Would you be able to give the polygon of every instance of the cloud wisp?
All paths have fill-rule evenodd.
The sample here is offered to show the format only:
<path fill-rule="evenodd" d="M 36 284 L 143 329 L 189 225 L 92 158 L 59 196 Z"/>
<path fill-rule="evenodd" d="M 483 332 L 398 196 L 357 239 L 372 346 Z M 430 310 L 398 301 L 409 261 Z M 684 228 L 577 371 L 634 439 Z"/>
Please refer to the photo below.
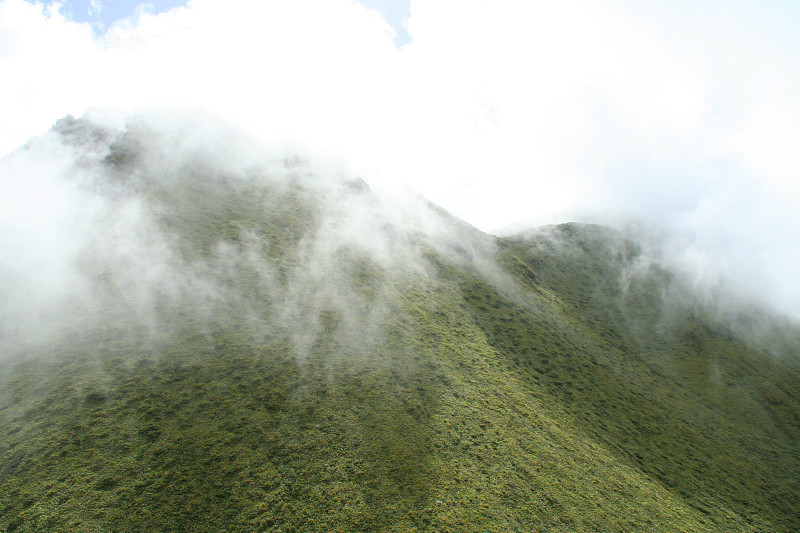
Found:
<path fill-rule="evenodd" d="M 699 265 L 720 265 L 730 276 L 760 292 L 785 312 L 796 314 L 800 298 L 795 266 L 800 253 L 800 223 L 793 207 L 800 199 L 800 157 L 795 149 L 800 139 L 800 43 L 794 30 L 800 23 L 800 10 L 790 3 L 671 3 L 669 9 L 619 0 L 600 3 L 575 0 L 555 4 L 542 2 L 411 2 L 407 24 L 411 41 L 399 48 L 392 42 L 392 29 L 378 12 L 350 0 L 263 2 L 197 0 L 158 15 L 143 10 L 96 35 L 90 26 L 65 19 L 54 9 L 18 0 L 0 2 L 0 65 L 5 77 L 0 93 L 0 152 L 7 153 L 69 112 L 78 117 L 91 107 L 142 108 L 182 106 L 207 110 L 265 140 L 298 142 L 341 157 L 377 188 L 406 184 L 481 229 L 491 230 L 524 220 L 559 222 L 569 217 L 634 218 L 673 235 L 670 246 Z"/>
<path fill-rule="evenodd" d="M 380 197 L 341 163 L 284 146 L 268 146 L 211 116 L 199 113 L 152 111 L 129 115 L 95 110 L 78 119 L 68 116 L 0 161 L 0 288 L 0 350 L 2 358 L 34 352 L 67 336 L 103 339 L 103 331 L 129 328 L 142 343 L 170 342 L 178 330 L 212 331 L 236 326 L 254 336 L 285 340 L 300 359 L 309 356 L 321 335 L 333 335 L 343 354 L 364 355 L 379 339 L 388 318 L 401 308 L 397 285 L 407 278 L 430 277 L 434 271 L 425 255 L 433 251 L 449 255 L 468 246 L 480 259 L 468 258 L 475 265 L 491 264 L 491 239 L 438 210 L 416 195 Z"/>

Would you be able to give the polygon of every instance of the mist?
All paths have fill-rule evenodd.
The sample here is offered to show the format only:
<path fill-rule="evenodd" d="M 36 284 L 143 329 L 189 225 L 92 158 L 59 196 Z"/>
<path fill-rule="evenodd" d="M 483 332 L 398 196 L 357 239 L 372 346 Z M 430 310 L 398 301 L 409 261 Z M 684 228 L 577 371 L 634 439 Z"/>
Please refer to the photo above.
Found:
<path fill-rule="evenodd" d="M 67 114 L 77 117 L 96 107 L 124 110 L 193 108 L 220 118 L 216 127 L 272 147 L 304 146 L 320 158 L 363 178 L 374 191 L 392 191 L 383 197 L 403 198 L 396 192 L 411 189 L 481 230 L 499 235 L 541 224 L 579 220 L 640 229 L 659 238 L 659 256 L 690 278 L 700 293 L 718 284 L 732 285 L 796 319 L 800 293 L 795 266 L 800 255 L 800 226 L 794 206 L 800 201 L 798 143 L 800 136 L 798 9 L 787 3 L 671 3 L 669 9 L 617 0 L 606 2 L 520 3 L 411 2 L 407 28 L 410 41 L 397 45 L 392 28 L 377 11 L 348 0 L 254 3 L 200 0 L 157 14 L 142 10 L 103 29 L 76 22 L 58 6 L 4 0 L 0 5 L 0 66 L 6 74 L 0 97 L 4 127 L 0 135 L 0 153 L 10 152 Z M 100 210 L 68 223 L 91 226 L 107 206 L 69 184 L 56 198 L 39 192 L 42 214 L 30 228 L 52 227 L 72 200 Z M 260 163 L 235 140 L 213 151 L 190 145 L 203 135 L 190 126 L 180 148 L 208 165 L 237 165 L 239 174 Z M 83 244 L 68 240 L 54 243 L 38 256 L 21 254 L 56 292 L 77 282 L 48 272 L 61 270 L 43 265 L 74 253 Z M 166 164 L 180 165 L 168 144 L 161 144 Z M 7 238 L 10 250 L 20 250 L 26 239 Z M 19 262 L 15 276 L 29 269 Z"/>
<path fill-rule="evenodd" d="M 382 339 L 386 319 L 403 311 L 398 288 L 406 281 L 436 275 L 426 255 L 433 253 L 488 270 L 493 263 L 492 240 L 411 192 L 376 193 L 341 162 L 301 147 L 267 145 L 211 115 L 195 111 L 155 110 L 126 115 L 116 111 L 94 109 L 81 118 L 63 117 L 48 131 L 0 160 L 2 209 L 0 245 L 5 251 L 0 262 L 0 340 L 4 357 L 37 353 L 67 338 L 89 338 L 109 329 L 130 331 L 144 344 L 167 342 L 181 327 L 209 335 L 221 328 L 240 327 L 254 338 L 287 343 L 300 360 L 307 358 L 322 335 L 333 335 L 342 354 L 361 359 Z"/>

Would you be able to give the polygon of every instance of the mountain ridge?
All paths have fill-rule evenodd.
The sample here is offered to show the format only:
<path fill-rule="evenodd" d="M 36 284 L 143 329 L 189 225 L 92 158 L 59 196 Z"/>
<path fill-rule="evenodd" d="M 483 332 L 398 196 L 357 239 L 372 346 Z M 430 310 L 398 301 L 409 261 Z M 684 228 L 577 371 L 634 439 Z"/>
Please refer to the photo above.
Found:
<path fill-rule="evenodd" d="M 52 251 L 55 293 L 31 294 L 27 305 L 2 307 L 4 359 L 0 379 L 0 426 L 9 428 L 0 439 L 0 526 L 8 531 L 454 531 L 796 531 L 800 521 L 793 498 L 800 490 L 800 400 L 800 336 L 796 327 L 744 307 L 739 314 L 711 306 L 625 234 L 602 226 L 564 224 L 501 238 L 486 235 L 427 203 L 398 203 L 378 195 L 347 173 L 319 166 L 303 156 L 255 157 L 239 139 L 223 149 L 211 126 L 162 128 L 153 118 L 134 120 L 118 132 L 85 119 L 67 119 L 26 150 L 45 161 L 56 147 L 69 153 L 58 185 L 91 208 L 88 222 L 66 210 L 54 231 L 80 229 L 74 249 Z M 20 299 L 29 285 L 1 288 Z M 58 318 L 44 337 L 42 317 Z M 753 336 L 762 322 L 771 326 L 770 335 Z"/>

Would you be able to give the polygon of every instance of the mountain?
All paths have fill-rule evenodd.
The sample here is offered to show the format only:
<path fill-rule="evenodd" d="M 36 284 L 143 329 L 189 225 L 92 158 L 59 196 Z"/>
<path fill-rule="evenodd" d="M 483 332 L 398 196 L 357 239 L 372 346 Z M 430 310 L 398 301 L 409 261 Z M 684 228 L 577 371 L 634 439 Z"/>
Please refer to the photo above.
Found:
<path fill-rule="evenodd" d="M 419 198 L 382 196 L 345 170 L 297 153 L 271 154 L 214 121 L 157 116 L 117 122 L 90 117 L 61 119 L 51 131 L 7 157 L 0 167 L 6 191 L 39 193 L 16 217 L 30 222 L 17 240 L 6 237 L 0 317 L 0 529 L 7 531 L 800 531 L 800 328 L 756 304 L 709 301 L 661 263 L 633 233 L 582 224 L 547 226 L 502 239 L 484 234 Z"/>

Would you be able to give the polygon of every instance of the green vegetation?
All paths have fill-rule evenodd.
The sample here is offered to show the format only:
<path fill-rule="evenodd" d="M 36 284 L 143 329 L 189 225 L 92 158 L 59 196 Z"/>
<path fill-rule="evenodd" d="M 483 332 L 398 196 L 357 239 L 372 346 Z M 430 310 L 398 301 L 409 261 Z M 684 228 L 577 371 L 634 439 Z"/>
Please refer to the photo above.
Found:
<path fill-rule="evenodd" d="M 3 366 L 0 384 L 0 531 L 500 531 L 797 531 L 800 527 L 800 402 L 800 353 L 789 340 L 782 354 L 768 353 L 692 298 L 668 273 L 653 267 L 631 273 L 641 252 L 621 235 L 598 227 L 569 225 L 495 242 L 500 273 L 487 274 L 466 251 L 451 257 L 424 236 L 407 237 L 408 252 L 424 261 L 377 262 L 356 242 L 335 247 L 322 266 L 309 250 L 326 216 L 319 206 L 331 199 L 307 184 L 180 178 L 146 191 L 156 221 L 190 273 L 215 284 L 213 299 L 156 293 L 153 320 L 129 320 L 134 312 L 121 303 L 109 309 L 110 320 L 93 320 Z M 484 245 L 491 240 L 452 221 L 453 233 Z M 344 185 L 341 195 L 370 193 Z M 135 156 L 114 159 L 115 171 Z"/>

